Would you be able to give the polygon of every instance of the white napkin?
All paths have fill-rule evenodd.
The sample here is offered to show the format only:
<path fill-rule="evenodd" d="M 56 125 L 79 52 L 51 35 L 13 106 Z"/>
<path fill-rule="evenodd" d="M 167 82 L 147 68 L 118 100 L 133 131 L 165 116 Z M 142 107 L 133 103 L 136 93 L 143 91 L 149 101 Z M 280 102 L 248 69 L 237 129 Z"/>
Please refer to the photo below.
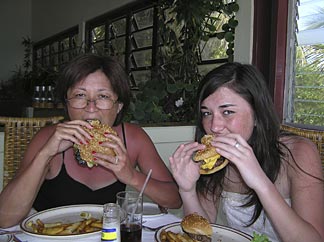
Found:
<path fill-rule="evenodd" d="M 172 223 L 181 221 L 181 218 L 178 217 L 172 214 L 165 214 L 160 216 L 149 218 L 144 218 L 143 220 L 143 224 L 146 226 L 154 228 L 160 226 L 166 225 Z"/>

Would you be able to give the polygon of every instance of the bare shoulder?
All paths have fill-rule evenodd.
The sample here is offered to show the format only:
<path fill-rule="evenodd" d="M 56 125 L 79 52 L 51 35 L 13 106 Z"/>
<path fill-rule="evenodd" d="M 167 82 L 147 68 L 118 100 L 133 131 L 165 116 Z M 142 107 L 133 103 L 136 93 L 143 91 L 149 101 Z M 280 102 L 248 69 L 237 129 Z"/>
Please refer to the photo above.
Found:
<path fill-rule="evenodd" d="M 286 146 L 290 150 L 290 155 L 288 151 L 289 159 L 289 164 L 294 168 L 298 167 L 307 172 L 311 174 L 316 174 L 320 175 L 322 171 L 322 166 L 319 152 L 316 145 L 310 140 L 306 138 L 299 136 L 285 136 L 280 139 Z"/>
<path fill-rule="evenodd" d="M 125 131 L 125 132 L 127 135 L 128 138 L 130 136 L 139 138 L 140 137 L 145 138 L 143 137 L 149 138 L 149 137 L 142 127 L 136 124 L 126 123 L 124 123 Z"/>
<path fill-rule="evenodd" d="M 50 126 L 46 126 L 42 128 L 34 135 L 27 148 L 25 152 L 23 160 L 21 162 L 21 167 L 23 168 L 28 166 L 32 161 L 35 155 L 48 140 L 55 131 L 56 125 L 52 125 Z"/>
<path fill-rule="evenodd" d="M 43 127 L 34 135 L 32 142 L 38 142 L 42 140 L 43 141 L 42 143 L 46 141 L 47 141 L 47 140 L 54 132 L 56 128 L 56 125 L 51 125 Z"/>

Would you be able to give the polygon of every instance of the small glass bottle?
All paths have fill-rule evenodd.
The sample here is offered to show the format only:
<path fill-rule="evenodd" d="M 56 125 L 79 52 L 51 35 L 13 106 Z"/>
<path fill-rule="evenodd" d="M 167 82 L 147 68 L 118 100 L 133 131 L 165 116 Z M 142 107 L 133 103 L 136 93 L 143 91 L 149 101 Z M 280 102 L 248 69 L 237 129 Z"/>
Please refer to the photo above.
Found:
<path fill-rule="evenodd" d="M 54 95 L 52 86 L 47 86 L 47 98 L 46 107 L 49 108 L 54 108 Z"/>
<path fill-rule="evenodd" d="M 103 221 L 101 237 L 101 241 L 110 242 L 120 242 L 120 208 L 118 204 L 114 203 L 108 203 L 104 205 L 103 210 Z"/>
<path fill-rule="evenodd" d="M 46 106 L 47 99 L 47 95 L 46 86 L 41 86 L 40 89 L 40 108 L 45 108 Z"/>
<path fill-rule="evenodd" d="M 40 86 L 35 86 L 33 95 L 32 100 L 32 107 L 37 108 L 41 107 L 40 106 Z"/>

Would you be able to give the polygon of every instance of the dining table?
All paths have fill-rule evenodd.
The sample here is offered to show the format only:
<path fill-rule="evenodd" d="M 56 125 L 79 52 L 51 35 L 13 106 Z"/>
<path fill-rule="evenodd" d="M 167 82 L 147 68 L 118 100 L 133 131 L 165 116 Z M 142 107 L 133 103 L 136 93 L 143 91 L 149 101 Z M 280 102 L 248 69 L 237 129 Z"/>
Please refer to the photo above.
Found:
<path fill-rule="evenodd" d="M 48 237 L 49 238 L 40 237 L 26 233 L 22 229 L 20 225 L 16 225 L 5 230 L 0 228 L 0 235 L 5 231 L 11 231 L 12 239 L 6 241 L 21 242 L 51 242 L 60 241 L 62 242 L 67 241 L 90 242 L 97 242 L 101 241 L 101 234 L 100 232 L 84 237 L 79 237 L 75 238 L 72 236 L 65 236 L 59 239 Z M 154 229 L 170 223 L 178 222 L 182 219 L 174 214 L 166 213 L 167 214 L 162 214 L 158 216 L 147 217 L 143 217 L 142 241 L 143 242 L 154 242 L 155 240 L 154 236 L 157 229 Z M 151 231 L 146 227 L 153 228 Z M 5 241 L 0 238 L 0 242 Z"/>
<path fill-rule="evenodd" d="M 34 211 L 27 216 L 21 223 L 12 227 L 4 229 L 0 227 L 0 242 L 57 242 L 61 241 L 96 242 L 101 241 L 101 231 L 93 232 L 87 234 L 59 235 L 43 235 L 34 233 L 29 223 L 39 220 L 51 223 L 55 221 L 65 221 L 65 223 L 69 223 L 77 218 L 80 219 L 80 214 L 86 211 L 94 217 L 91 218 L 100 218 L 102 215 L 102 205 L 70 205 L 51 209 L 38 212 Z M 162 230 L 168 231 L 172 231 L 176 233 L 183 233 L 180 222 L 181 222 L 183 217 L 182 209 L 172 210 L 174 209 L 165 210 L 161 210 L 157 204 L 145 202 L 143 206 L 142 231 L 142 238 L 141 242 L 159 242 L 159 235 Z M 212 241 L 229 242 L 249 242 L 252 240 L 252 236 L 243 232 L 219 223 L 211 223 L 212 235 Z"/>

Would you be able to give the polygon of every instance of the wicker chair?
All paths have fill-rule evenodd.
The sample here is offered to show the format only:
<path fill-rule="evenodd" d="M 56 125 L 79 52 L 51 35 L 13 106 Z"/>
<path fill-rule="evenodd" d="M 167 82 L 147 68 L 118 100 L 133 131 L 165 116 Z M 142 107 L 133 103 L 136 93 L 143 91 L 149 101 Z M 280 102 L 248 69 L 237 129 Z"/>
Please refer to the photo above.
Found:
<path fill-rule="evenodd" d="M 324 131 L 314 130 L 300 128 L 282 124 L 281 127 L 282 130 L 290 132 L 307 138 L 311 140 L 316 144 L 319 151 L 323 167 L 323 174 L 324 172 Z"/>
<path fill-rule="evenodd" d="M 54 124 L 64 119 L 64 117 L 60 116 L 55 116 L 53 117 L 29 118 L 5 117 L 0 117 L 0 124 L 4 125 L 4 129 L 5 133 L 4 138 L 3 180 L 3 186 L 4 188 L 13 177 L 14 177 L 22 159 L 27 146 L 30 141 L 40 128 L 46 125 Z"/>

